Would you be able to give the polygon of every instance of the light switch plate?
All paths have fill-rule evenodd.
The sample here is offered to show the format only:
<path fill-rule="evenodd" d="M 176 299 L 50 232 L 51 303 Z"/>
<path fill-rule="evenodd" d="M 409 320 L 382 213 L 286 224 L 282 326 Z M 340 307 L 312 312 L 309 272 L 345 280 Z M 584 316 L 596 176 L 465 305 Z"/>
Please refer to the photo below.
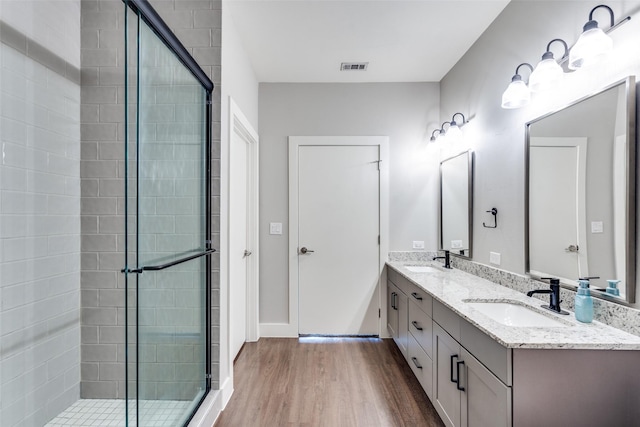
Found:
<path fill-rule="evenodd" d="M 591 232 L 595 234 L 596 233 L 603 233 L 603 222 L 601 221 L 592 221 L 591 224 Z"/>
<path fill-rule="evenodd" d="M 499 266 L 501 262 L 501 254 L 499 253 L 494 252 L 490 252 L 490 258 L 489 262 L 492 264 L 497 265 Z"/>
<path fill-rule="evenodd" d="M 273 235 L 282 235 L 282 223 L 270 223 L 270 234 Z"/>
<path fill-rule="evenodd" d="M 413 249 L 424 249 L 425 247 L 424 241 L 413 241 L 413 246 L 412 244 Z"/>

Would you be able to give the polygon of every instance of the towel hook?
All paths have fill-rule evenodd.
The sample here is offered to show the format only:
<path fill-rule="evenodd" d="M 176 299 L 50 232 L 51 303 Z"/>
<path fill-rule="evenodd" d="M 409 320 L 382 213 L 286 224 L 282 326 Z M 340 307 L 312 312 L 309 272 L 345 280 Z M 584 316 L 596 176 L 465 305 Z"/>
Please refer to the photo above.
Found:
<path fill-rule="evenodd" d="M 494 225 L 486 225 L 483 221 L 483 227 L 488 228 L 497 228 L 497 215 L 498 211 L 497 208 L 493 207 L 495 208 L 491 208 L 491 210 L 485 212 L 493 214 L 494 220 Z"/>

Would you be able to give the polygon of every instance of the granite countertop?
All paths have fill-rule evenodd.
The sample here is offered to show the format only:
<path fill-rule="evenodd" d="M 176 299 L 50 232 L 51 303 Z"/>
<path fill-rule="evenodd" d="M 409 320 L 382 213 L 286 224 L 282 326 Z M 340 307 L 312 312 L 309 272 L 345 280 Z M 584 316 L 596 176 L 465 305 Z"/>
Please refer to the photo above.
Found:
<path fill-rule="evenodd" d="M 622 350 L 640 350 L 640 337 L 595 321 L 589 324 L 582 323 L 576 320 L 572 311 L 569 315 L 560 315 L 541 308 L 541 300 L 528 297 L 524 294 L 470 274 L 455 269 L 445 270 L 437 262 L 404 262 L 392 261 L 385 264 L 431 295 L 437 300 L 504 346 L 510 348 L 545 349 L 599 349 Z M 467 305 L 466 300 L 488 300 L 499 302 L 506 300 L 528 307 L 537 312 L 561 322 L 564 326 L 550 327 L 528 327 L 508 326 L 496 321 Z M 415 273 L 405 269 L 407 265 L 411 266 L 420 265 L 435 267 L 434 271 L 427 273 Z"/>

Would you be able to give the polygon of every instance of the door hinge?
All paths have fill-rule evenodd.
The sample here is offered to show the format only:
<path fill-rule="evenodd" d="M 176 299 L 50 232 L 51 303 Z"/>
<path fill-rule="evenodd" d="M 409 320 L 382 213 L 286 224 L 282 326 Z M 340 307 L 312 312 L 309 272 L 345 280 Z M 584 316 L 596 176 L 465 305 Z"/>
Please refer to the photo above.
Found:
<path fill-rule="evenodd" d="M 379 310 L 379 318 L 381 318 L 381 309 L 379 308 L 378 312 Z"/>
<path fill-rule="evenodd" d="M 378 245 L 380 245 L 381 241 L 380 235 L 378 235 Z"/>
<path fill-rule="evenodd" d="M 210 380 L 212 379 L 212 375 L 210 374 L 205 374 L 205 379 Z"/>

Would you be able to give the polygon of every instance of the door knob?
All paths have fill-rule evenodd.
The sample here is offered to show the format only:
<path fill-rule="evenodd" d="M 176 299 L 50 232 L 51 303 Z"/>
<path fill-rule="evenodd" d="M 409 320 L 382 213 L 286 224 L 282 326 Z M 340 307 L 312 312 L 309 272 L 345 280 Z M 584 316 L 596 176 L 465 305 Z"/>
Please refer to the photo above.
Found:
<path fill-rule="evenodd" d="M 244 257 L 247 257 L 251 255 L 253 253 L 248 250 L 245 250 L 244 253 Z"/>
<path fill-rule="evenodd" d="M 579 246 L 577 245 L 570 245 L 564 250 L 567 252 L 579 252 Z"/>
<path fill-rule="evenodd" d="M 300 249 L 300 253 L 303 254 L 311 253 L 315 252 L 313 250 L 309 250 L 305 247 L 303 247 Z"/>

